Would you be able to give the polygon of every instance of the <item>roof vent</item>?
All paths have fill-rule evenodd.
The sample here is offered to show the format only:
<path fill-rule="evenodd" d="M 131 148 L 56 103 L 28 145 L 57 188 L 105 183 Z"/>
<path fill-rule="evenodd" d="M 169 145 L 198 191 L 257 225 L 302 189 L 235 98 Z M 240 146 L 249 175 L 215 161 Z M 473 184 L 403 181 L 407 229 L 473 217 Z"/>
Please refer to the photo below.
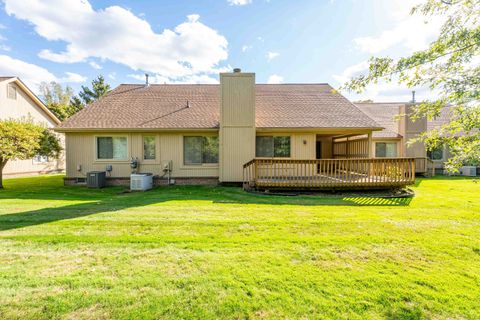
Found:
<path fill-rule="evenodd" d="M 149 85 L 149 76 L 146 72 L 145 76 L 146 80 L 145 82 L 145 86 L 148 87 Z"/>
<path fill-rule="evenodd" d="M 239 68 L 234 68 L 233 71 L 235 73 L 241 73 L 241 69 Z"/>
<path fill-rule="evenodd" d="M 190 108 L 190 104 L 188 100 L 187 99 L 186 108 Z"/>

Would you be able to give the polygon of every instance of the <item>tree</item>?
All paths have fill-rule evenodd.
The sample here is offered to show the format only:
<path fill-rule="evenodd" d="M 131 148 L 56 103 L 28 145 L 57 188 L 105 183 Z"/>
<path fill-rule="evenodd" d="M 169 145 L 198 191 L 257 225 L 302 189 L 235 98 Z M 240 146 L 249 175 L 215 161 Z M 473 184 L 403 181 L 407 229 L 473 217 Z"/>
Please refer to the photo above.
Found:
<path fill-rule="evenodd" d="M 413 8 L 410 14 L 421 14 L 425 16 L 441 15 L 445 17 L 445 21 L 436 40 L 432 42 L 426 50 L 414 52 L 412 55 L 395 60 L 389 57 L 372 57 L 369 61 L 369 68 L 367 73 L 352 79 L 344 85 L 346 89 L 360 93 L 370 84 L 375 84 L 381 81 L 396 81 L 409 87 L 426 86 L 433 90 L 438 90 L 439 94 L 435 100 L 426 100 L 414 106 L 411 119 L 415 120 L 424 117 L 432 119 L 440 115 L 442 107 L 451 106 L 451 120 L 440 128 L 426 132 L 414 140 L 425 142 L 427 150 L 431 151 L 440 146 L 447 146 L 452 154 L 446 166 L 449 171 L 457 171 L 460 166 L 465 163 L 476 164 L 480 163 L 480 65 L 478 59 L 480 52 L 480 0 L 426 0 L 424 3 Z"/>
<path fill-rule="evenodd" d="M 95 101 L 106 94 L 107 94 L 110 89 L 110 85 L 106 83 L 104 77 L 100 74 L 97 78 L 92 81 L 92 89 L 89 88 L 85 86 L 82 86 L 82 90 L 79 94 L 80 99 L 83 101 L 84 105 L 87 105 Z"/>
<path fill-rule="evenodd" d="M 63 89 L 62 85 L 53 81 L 49 83 L 44 82 L 40 84 L 40 91 L 44 101 L 48 108 L 62 121 L 79 111 L 78 109 L 71 105 L 70 101 L 74 95 L 71 87 L 67 86 Z"/>
<path fill-rule="evenodd" d="M 2 180 L 3 169 L 9 160 L 23 160 L 31 158 L 37 155 L 52 157 L 57 157 L 62 149 L 59 140 L 50 129 L 34 123 L 28 119 L 22 119 L 18 120 L 11 119 L 7 120 L 0 120 L 0 189 L 3 189 L 3 178 Z"/>

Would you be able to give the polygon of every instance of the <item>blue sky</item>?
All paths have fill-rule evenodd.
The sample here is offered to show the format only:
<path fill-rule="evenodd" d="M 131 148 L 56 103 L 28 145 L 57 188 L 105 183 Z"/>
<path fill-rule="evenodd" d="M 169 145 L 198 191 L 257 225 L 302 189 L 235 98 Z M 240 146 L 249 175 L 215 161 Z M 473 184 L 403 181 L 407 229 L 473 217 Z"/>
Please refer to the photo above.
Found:
<path fill-rule="evenodd" d="M 97 1 L 77 0 L 2 0 L 0 7 L 0 75 L 18 75 L 35 90 L 40 81 L 58 81 L 77 90 L 101 73 L 113 87 L 121 83 L 141 83 L 145 72 L 150 73 L 152 81 L 160 83 L 210 83 L 218 80 L 217 73 L 238 67 L 257 74 L 257 83 L 300 82 L 327 82 L 336 87 L 351 76 L 365 70 L 365 61 L 372 55 L 386 55 L 398 57 L 423 48 L 432 40 L 438 31 L 440 21 L 418 17 L 410 17 L 408 13 L 415 0 L 407 0 L 174 0 L 147 1 L 119 0 Z M 371 99 L 385 101 L 409 100 L 411 90 L 392 84 L 379 84 L 361 95 L 347 94 L 352 99 Z M 417 88 L 419 98 L 429 97 L 425 89 Z"/>

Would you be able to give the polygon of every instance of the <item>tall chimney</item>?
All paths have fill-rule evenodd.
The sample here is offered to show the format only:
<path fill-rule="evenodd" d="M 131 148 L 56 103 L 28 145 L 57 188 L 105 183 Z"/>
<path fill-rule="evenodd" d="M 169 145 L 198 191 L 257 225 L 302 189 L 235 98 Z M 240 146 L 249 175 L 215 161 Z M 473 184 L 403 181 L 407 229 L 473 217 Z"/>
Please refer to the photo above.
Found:
<path fill-rule="evenodd" d="M 416 103 L 416 98 L 415 97 L 416 93 L 414 89 L 412 92 L 412 99 L 411 103 Z"/>
<path fill-rule="evenodd" d="M 146 72 L 145 74 L 146 82 L 145 81 L 145 86 L 148 87 L 149 85 L 149 76 Z"/>
<path fill-rule="evenodd" d="M 220 128 L 219 132 L 220 144 L 219 157 L 220 155 L 219 178 L 221 182 L 241 182 L 243 173 L 243 164 L 251 160 L 255 157 L 255 141 L 256 137 L 255 122 L 255 73 L 245 73 L 236 67 L 232 73 L 220 73 L 220 99 L 221 103 L 220 118 Z"/>

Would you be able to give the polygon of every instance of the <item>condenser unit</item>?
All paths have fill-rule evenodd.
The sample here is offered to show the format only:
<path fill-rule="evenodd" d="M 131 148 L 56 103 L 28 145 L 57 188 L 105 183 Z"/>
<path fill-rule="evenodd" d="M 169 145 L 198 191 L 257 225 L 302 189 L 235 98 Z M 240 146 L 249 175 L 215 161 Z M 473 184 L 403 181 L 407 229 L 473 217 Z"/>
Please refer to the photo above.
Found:
<path fill-rule="evenodd" d="M 461 174 L 464 176 L 476 176 L 477 174 L 477 170 L 476 166 L 465 166 L 461 167 Z"/>
<path fill-rule="evenodd" d="M 133 191 L 145 191 L 153 188 L 153 175 L 150 173 L 139 173 L 137 174 L 131 174 L 130 179 L 130 189 Z"/>
<path fill-rule="evenodd" d="M 92 188 L 101 188 L 105 187 L 106 183 L 106 172 L 104 171 L 93 171 L 87 173 L 87 187 Z"/>

